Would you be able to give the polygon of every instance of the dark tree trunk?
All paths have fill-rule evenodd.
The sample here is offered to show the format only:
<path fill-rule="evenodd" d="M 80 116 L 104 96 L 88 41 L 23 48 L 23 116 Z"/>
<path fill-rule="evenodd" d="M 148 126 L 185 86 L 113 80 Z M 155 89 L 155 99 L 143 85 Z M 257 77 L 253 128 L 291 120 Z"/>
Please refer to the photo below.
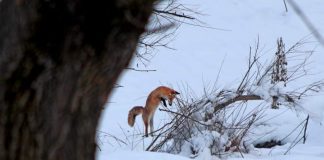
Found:
<path fill-rule="evenodd" d="M 140 34 L 144 31 L 153 7 L 154 0 L 104 0 L 100 1 L 82 0 L 1 0 L 0 5 L 0 133 L 0 160 L 18 160 L 22 159 L 31 160 L 87 160 L 95 158 L 96 144 L 95 140 L 96 130 L 101 111 L 106 99 L 123 69 L 128 65 L 136 47 Z"/>

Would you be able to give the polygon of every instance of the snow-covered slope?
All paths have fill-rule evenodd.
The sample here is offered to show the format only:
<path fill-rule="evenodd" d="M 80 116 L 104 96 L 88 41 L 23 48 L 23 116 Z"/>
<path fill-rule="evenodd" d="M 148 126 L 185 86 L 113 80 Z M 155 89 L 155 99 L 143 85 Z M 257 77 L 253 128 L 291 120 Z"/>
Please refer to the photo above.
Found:
<path fill-rule="evenodd" d="M 137 152 L 125 151 L 122 151 L 118 152 L 112 153 L 106 156 L 106 159 L 113 160 L 124 160 L 122 159 L 128 160 L 132 159 L 139 160 L 156 160 L 154 159 L 163 160 L 189 160 L 189 158 L 184 157 L 170 154 L 164 153 L 145 152 Z"/>
<path fill-rule="evenodd" d="M 311 36 L 311 32 L 288 4 L 288 13 L 282 0 L 273 1 L 265 0 L 207 0 L 203 1 L 183 0 L 189 7 L 197 8 L 206 15 L 201 16 L 202 21 L 213 27 L 226 29 L 221 30 L 195 27 L 184 25 L 178 30 L 175 40 L 170 45 L 177 50 L 161 48 L 145 69 L 156 69 L 156 72 L 145 72 L 125 71 L 118 83 L 124 87 L 116 88 L 103 113 L 98 136 L 98 143 L 100 147 L 98 154 L 98 160 L 115 159 L 152 159 L 156 160 L 169 159 L 182 159 L 176 156 L 159 153 L 152 153 L 142 152 L 153 139 L 149 138 L 133 139 L 131 135 L 143 132 L 143 125 L 139 117 L 133 129 L 127 125 L 127 115 L 130 108 L 137 105 L 144 105 L 148 93 L 159 85 L 165 85 L 170 86 L 179 91 L 186 91 L 188 86 L 198 97 L 203 95 L 205 87 L 212 87 L 216 81 L 220 70 L 220 75 L 215 86 L 225 88 L 237 85 L 243 76 L 247 66 L 249 47 L 254 47 L 258 38 L 264 59 L 273 55 L 276 49 L 276 40 L 281 36 L 288 47 L 305 37 L 309 37 L 309 43 L 305 46 L 305 50 L 315 49 L 311 61 L 310 67 L 312 73 L 304 83 L 318 80 L 324 78 L 324 46 L 317 43 L 315 38 Z M 267 113 L 267 117 L 275 117 L 280 112 L 286 112 L 267 122 L 269 127 L 260 127 L 255 134 L 275 130 L 271 134 L 267 134 L 264 139 L 276 137 L 280 139 L 290 133 L 299 123 L 305 119 L 305 113 L 309 114 L 314 118 L 310 120 L 306 144 L 298 144 L 285 155 L 283 154 L 290 148 L 291 140 L 284 145 L 269 149 L 254 149 L 248 154 L 242 155 L 247 159 L 324 159 L 324 141 L 323 136 L 324 128 L 323 123 L 324 95 L 320 94 L 309 99 L 301 104 L 306 111 L 302 113 L 284 109 Z M 324 0 L 295 0 L 320 33 L 324 33 Z M 158 111 L 155 115 L 155 128 L 158 128 L 169 121 L 169 115 Z M 196 159 L 211 159 L 207 152 L 202 154 Z M 229 159 L 242 159 L 241 154 L 233 154 Z M 136 60 L 131 64 L 136 67 Z"/>

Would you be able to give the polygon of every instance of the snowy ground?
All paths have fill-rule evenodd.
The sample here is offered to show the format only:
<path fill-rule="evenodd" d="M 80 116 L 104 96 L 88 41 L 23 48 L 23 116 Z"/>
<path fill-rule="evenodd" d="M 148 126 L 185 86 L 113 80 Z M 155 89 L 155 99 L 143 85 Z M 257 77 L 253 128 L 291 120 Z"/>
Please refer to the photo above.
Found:
<path fill-rule="evenodd" d="M 143 125 L 139 117 L 134 128 L 129 127 L 126 120 L 129 109 L 136 105 L 144 105 L 147 96 L 150 91 L 160 85 L 170 86 L 179 91 L 186 91 L 188 86 L 198 97 L 203 95 L 204 87 L 212 87 L 216 81 L 220 69 L 220 74 L 216 86 L 222 88 L 237 85 L 246 70 L 249 48 L 254 46 L 259 37 L 262 52 L 266 55 L 273 55 L 276 48 L 276 39 L 282 36 L 286 46 L 290 46 L 301 39 L 312 34 L 288 4 L 288 12 L 285 12 L 284 4 L 282 0 L 271 1 L 267 0 L 206 0 L 201 3 L 194 1 L 184 1 L 190 8 L 197 8 L 206 15 L 201 17 L 202 21 L 213 27 L 226 29 L 224 31 L 183 25 L 177 32 L 176 38 L 170 45 L 177 50 L 161 48 L 145 69 L 154 69 L 158 71 L 145 73 L 126 70 L 119 82 L 123 87 L 116 89 L 109 101 L 103 114 L 101 123 L 98 132 L 104 132 L 110 134 L 98 138 L 100 149 L 98 156 L 98 160 L 115 159 L 138 159 L 173 160 L 188 159 L 188 158 L 162 153 L 143 152 L 147 144 L 153 139 L 148 138 L 135 141 L 128 135 L 143 131 Z M 307 109 L 304 113 L 297 113 L 283 108 L 277 111 L 268 111 L 267 117 L 277 117 L 267 121 L 271 128 L 261 127 L 258 132 L 262 133 L 268 130 L 274 131 L 262 138 L 283 138 L 293 130 L 299 123 L 305 119 L 305 112 L 315 118 L 310 120 L 306 144 L 298 144 L 285 155 L 283 154 L 289 149 L 294 136 L 287 140 L 285 145 L 269 149 L 254 149 L 248 154 L 243 155 L 245 159 L 324 159 L 324 140 L 323 136 L 324 128 L 323 124 L 324 102 L 324 94 L 312 97 L 308 101 L 301 104 Z M 324 33 L 324 0 L 298 0 L 298 4 L 316 27 L 320 33 Z M 312 58 L 311 71 L 316 75 L 308 77 L 307 81 L 315 81 L 324 77 L 324 46 L 317 44 L 315 38 L 310 36 L 311 43 L 305 46 L 316 51 Z M 158 111 L 155 115 L 155 129 L 160 127 L 169 120 L 167 115 Z M 208 152 L 204 152 L 195 159 L 218 159 L 215 157 L 211 157 Z M 242 155 L 234 154 L 228 159 L 241 159 Z M 132 144 L 125 145 L 116 138 Z M 131 65 L 136 66 L 137 62 L 135 60 Z M 279 112 L 285 112 L 278 116 Z"/>

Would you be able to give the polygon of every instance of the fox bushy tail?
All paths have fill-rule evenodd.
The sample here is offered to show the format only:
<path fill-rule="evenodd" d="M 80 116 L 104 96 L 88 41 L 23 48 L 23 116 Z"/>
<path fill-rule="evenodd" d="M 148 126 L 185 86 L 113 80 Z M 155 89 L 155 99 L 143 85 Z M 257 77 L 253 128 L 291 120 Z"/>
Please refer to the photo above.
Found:
<path fill-rule="evenodd" d="M 143 114 L 145 109 L 143 108 L 145 107 L 140 106 L 136 106 L 134 107 L 129 111 L 128 118 L 128 122 L 129 126 L 133 127 L 135 122 L 135 119 L 138 114 Z"/>

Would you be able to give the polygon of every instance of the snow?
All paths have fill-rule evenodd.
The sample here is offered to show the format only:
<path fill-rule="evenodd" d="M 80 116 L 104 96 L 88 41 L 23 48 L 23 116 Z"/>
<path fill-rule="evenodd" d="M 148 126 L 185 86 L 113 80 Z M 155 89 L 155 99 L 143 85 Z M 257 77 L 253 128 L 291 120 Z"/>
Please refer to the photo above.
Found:
<path fill-rule="evenodd" d="M 259 48 L 262 53 L 262 59 L 266 60 L 275 53 L 277 38 L 282 37 L 287 48 L 306 36 L 311 43 L 307 43 L 301 50 L 308 50 L 315 49 L 308 67 L 311 71 L 306 79 L 302 79 L 288 87 L 302 86 L 307 83 L 323 79 L 324 75 L 324 46 L 319 44 L 302 21 L 288 4 L 288 12 L 285 12 L 283 1 L 256 0 L 206 0 L 202 3 L 185 0 L 184 3 L 190 7 L 197 8 L 206 15 L 200 16 L 202 20 L 212 27 L 226 29 L 224 30 L 210 29 L 184 25 L 177 31 L 175 40 L 170 43 L 171 47 L 177 50 L 172 50 L 164 48 L 160 48 L 154 58 L 145 66 L 135 60 L 131 64 L 134 68 L 138 63 L 141 68 L 148 69 L 156 69 L 156 72 L 136 72 L 127 69 L 117 83 L 124 87 L 116 88 L 102 115 L 101 123 L 98 129 L 98 141 L 99 147 L 97 156 L 98 160 L 111 159 L 148 159 L 160 160 L 165 159 L 172 160 L 191 159 L 204 160 L 219 159 L 215 156 L 211 156 L 209 150 L 205 146 L 211 145 L 210 138 L 218 137 L 217 133 L 210 134 L 204 132 L 190 139 L 200 152 L 196 156 L 192 157 L 189 145 L 184 145 L 182 152 L 178 155 L 162 153 L 145 152 L 146 147 L 152 142 L 153 137 L 143 138 L 143 126 L 141 118 L 137 118 L 134 128 L 129 127 L 126 120 L 129 109 L 134 106 L 139 105 L 143 106 L 149 93 L 158 86 L 163 85 L 169 86 L 180 92 L 184 98 L 188 92 L 194 97 L 200 97 L 214 89 L 233 89 L 241 80 L 247 68 L 249 47 L 255 47 L 258 38 L 260 42 Z M 323 124 L 324 104 L 323 93 L 313 93 L 307 100 L 299 103 L 296 109 L 281 107 L 277 110 L 268 109 L 264 110 L 264 117 L 256 123 L 254 127 L 245 140 L 252 144 L 263 142 L 273 139 L 283 140 L 283 145 L 268 149 L 250 148 L 250 153 L 236 153 L 226 156 L 228 160 L 241 159 L 258 159 L 271 160 L 278 159 L 282 160 L 299 159 L 324 159 L 324 128 Z M 320 33 L 324 33 L 324 0 L 318 0 L 296 0 L 296 2 Z M 295 128 L 305 120 L 307 115 L 311 117 L 308 126 L 306 144 L 299 143 L 290 149 L 303 126 Z M 156 110 L 154 121 L 155 130 L 171 120 L 167 113 Z M 265 98 L 274 94 L 274 90 L 279 88 L 264 85 L 254 89 L 253 93 L 263 94 Z M 227 137 L 222 137 L 221 142 L 225 144 Z M 253 105 L 247 107 L 248 110 L 254 110 Z M 212 99 L 213 94 L 205 98 Z M 229 98 L 235 94 L 228 93 Z M 286 89 L 279 92 L 285 93 Z M 104 134 L 99 132 L 109 133 Z"/>
<path fill-rule="evenodd" d="M 323 158 L 323 152 L 324 154 L 323 146 L 303 145 L 297 145 L 292 151 L 285 155 L 284 154 L 289 146 L 289 144 L 287 144 L 283 146 L 278 146 L 273 149 L 265 149 L 254 151 L 247 155 L 244 155 L 244 159 L 245 160 L 254 160 L 258 159 L 267 160 L 281 160 L 285 159 L 290 160 L 303 160 L 307 159 L 316 160 L 322 160 Z M 229 159 L 234 160 L 243 159 L 243 158 L 238 156 L 239 157 L 233 158 L 235 157 Z"/>
<path fill-rule="evenodd" d="M 150 152 L 139 152 L 121 151 L 116 151 L 118 152 L 114 152 L 106 156 L 109 157 L 106 159 L 113 160 L 135 159 L 138 160 L 153 160 L 157 159 L 162 160 L 188 160 L 190 159 L 185 157 L 173 155 L 165 153 L 160 153 L 154 152 L 156 153 Z"/>
<path fill-rule="evenodd" d="M 323 122 L 324 106 L 324 99 L 321 97 L 324 95 L 318 95 L 320 96 L 315 96 L 311 97 L 307 103 L 305 102 L 299 106 L 301 107 L 303 112 L 309 115 L 310 115 L 311 119 L 318 123 L 319 123 Z"/>

